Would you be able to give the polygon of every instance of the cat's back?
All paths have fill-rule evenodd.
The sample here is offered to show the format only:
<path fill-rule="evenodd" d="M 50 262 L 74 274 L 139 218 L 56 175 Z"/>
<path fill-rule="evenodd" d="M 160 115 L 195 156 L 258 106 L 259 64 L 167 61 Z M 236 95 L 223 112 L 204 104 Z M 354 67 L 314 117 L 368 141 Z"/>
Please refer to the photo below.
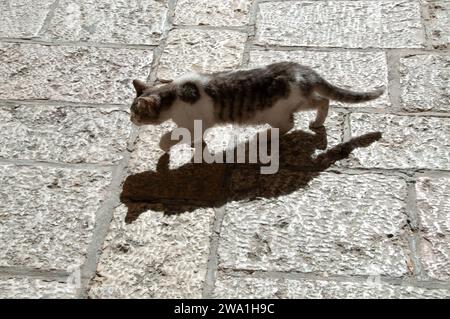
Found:
<path fill-rule="evenodd" d="M 277 101 L 288 97 L 296 80 L 296 74 L 298 74 L 300 65 L 292 62 L 280 62 L 257 68 L 214 73 L 207 75 L 208 80 L 205 84 L 204 91 L 214 102 L 217 112 L 218 119 L 222 121 L 229 122 L 244 121 L 250 118 L 257 112 L 271 107 Z"/>

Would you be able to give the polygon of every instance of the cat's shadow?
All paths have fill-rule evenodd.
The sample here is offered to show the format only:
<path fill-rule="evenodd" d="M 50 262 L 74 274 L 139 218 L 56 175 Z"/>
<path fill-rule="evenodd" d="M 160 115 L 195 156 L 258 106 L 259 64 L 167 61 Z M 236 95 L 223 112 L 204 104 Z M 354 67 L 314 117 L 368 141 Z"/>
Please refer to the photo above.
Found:
<path fill-rule="evenodd" d="M 127 206 L 128 210 L 125 221 L 129 223 L 137 219 L 140 214 L 150 209 L 163 211 L 167 213 L 181 213 L 194 210 L 200 207 L 218 207 L 235 200 L 250 200 L 261 197 L 270 198 L 291 193 L 299 189 L 304 188 L 317 176 L 336 162 L 348 157 L 355 148 L 366 147 L 381 138 L 381 133 L 375 132 L 365 134 L 327 149 L 327 137 L 326 130 L 322 128 L 311 133 L 300 130 L 293 131 L 280 137 L 279 158 L 279 171 L 274 174 L 262 175 L 259 168 L 269 164 L 258 164 L 188 163 L 176 169 L 169 169 L 169 154 L 164 154 L 159 160 L 156 171 L 148 171 L 128 176 L 124 183 L 120 199 Z M 324 150 L 316 156 L 316 150 Z M 248 163 L 248 153 L 244 162 Z M 224 151 L 221 156 L 226 156 Z"/>

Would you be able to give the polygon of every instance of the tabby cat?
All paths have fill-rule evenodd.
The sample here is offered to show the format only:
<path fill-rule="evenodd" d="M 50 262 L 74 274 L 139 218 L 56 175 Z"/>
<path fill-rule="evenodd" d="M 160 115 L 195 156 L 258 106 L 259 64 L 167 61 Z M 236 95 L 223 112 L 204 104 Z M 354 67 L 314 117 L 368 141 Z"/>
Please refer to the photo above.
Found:
<path fill-rule="evenodd" d="M 180 127 L 186 128 L 193 133 L 194 120 L 202 120 L 202 131 L 214 126 L 227 123 L 246 124 L 268 124 L 279 129 L 281 134 L 288 133 L 294 126 L 293 113 L 300 111 L 317 110 L 316 118 L 310 124 L 311 129 L 323 126 L 328 113 L 329 105 L 329 99 L 349 103 L 356 103 L 368 101 L 379 97 L 384 91 L 385 87 L 369 92 L 355 92 L 332 85 L 310 68 L 293 62 L 278 62 L 263 67 L 248 70 L 228 71 L 208 74 L 200 73 L 190 73 L 171 81 L 161 81 L 162 84 L 151 86 L 139 80 L 134 80 L 133 84 L 136 91 L 136 97 L 131 106 L 131 120 L 135 125 L 158 124 L 171 119 Z M 161 138 L 160 147 L 167 152 L 176 142 L 171 141 L 169 132 Z"/>

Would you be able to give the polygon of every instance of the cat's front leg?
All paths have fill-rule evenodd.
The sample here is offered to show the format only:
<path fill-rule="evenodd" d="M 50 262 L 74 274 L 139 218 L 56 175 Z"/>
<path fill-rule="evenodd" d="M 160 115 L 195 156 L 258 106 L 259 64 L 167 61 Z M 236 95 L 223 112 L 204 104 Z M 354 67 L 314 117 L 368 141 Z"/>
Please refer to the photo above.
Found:
<path fill-rule="evenodd" d="M 309 126 L 311 127 L 309 128 L 322 128 L 328 114 L 329 106 L 329 100 L 325 98 L 319 96 L 315 96 L 311 99 L 311 103 L 313 107 L 317 110 L 317 112 L 315 120 L 311 121 Z"/>

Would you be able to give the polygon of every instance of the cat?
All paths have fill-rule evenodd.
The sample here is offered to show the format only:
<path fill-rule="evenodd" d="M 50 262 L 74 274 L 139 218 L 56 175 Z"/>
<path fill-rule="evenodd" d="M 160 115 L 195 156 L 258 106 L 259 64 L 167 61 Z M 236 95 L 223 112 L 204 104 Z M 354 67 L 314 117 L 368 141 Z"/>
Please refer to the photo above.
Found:
<path fill-rule="evenodd" d="M 293 116 L 294 112 L 313 110 L 317 111 L 315 119 L 309 123 L 312 129 L 322 127 L 328 114 L 330 100 L 352 103 L 365 102 L 376 98 L 383 94 L 385 86 L 370 92 L 355 92 L 332 85 L 311 68 L 292 62 L 278 62 L 263 67 L 247 70 L 227 71 L 208 74 L 202 73 L 190 73 L 173 80 L 164 80 L 158 85 L 151 86 L 139 80 L 134 80 L 133 85 L 136 91 L 136 97 L 131 106 L 131 121 L 138 126 L 149 124 L 156 125 L 171 119 L 180 127 L 186 128 L 193 134 L 194 120 L 202 120 L 202 127 L 203 131 L 216 125 L 230 123 L 250 125 L 266 124 L 279 129 L 280 134 L 284 134 L 290 131 L 294 125 Z M 161 138 L 160 146 L 162 150 L 167 151 L 177 142 L 170 140 L 170 131 Z"/>

